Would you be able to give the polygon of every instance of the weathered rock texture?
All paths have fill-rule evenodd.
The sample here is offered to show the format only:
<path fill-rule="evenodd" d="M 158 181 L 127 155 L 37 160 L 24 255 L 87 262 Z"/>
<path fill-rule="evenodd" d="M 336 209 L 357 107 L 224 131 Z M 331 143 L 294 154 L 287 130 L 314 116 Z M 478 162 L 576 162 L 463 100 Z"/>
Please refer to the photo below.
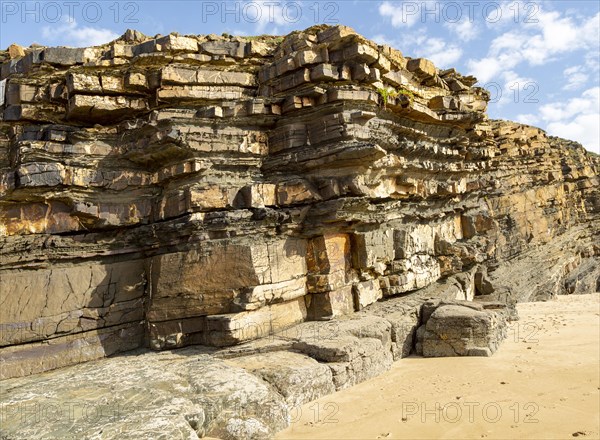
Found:
<path fill-rule="evenodd" d="M 223 439 L 266 439 L 289 424 L 300 412 L 303 404 L 381 374 L 390 368 L 393 361 L 408 355 L 414 342 L 415 331 L 420 321 L 433 322 L 436 311 L 462 303 L 449 300 L 455 295 L 451 277 L 439 285 L 433 285 L 415 294 L 372 304 L 359 312 L 327 321 L 304 322 L 264 338 L 230 347 L 216 348 L 200 346 L 160 352 L 136 351 L 86 364 L 70 366 L 43 374 L 3 380 L 2 384 L 5 394 L 0 402 L 0 410 L 3 416 L 3 434 L 10 438 L 115 439 L 196 438 L 206 436 Z M 463 316 L 450 330 L 475 329 L 487 331 L 478 326 L 478 316 Z M 481 309 L 478 303 L 463 302 L 459 309 Z M 336 410 L 335 404 L 322 407 L 326 417 Z M 481 346 L 486 336 L 480 332 L 472 342 Z M 433 355 L 454 355 L 458 353 L 438 350 Z"/>
<path fill-rule="evenodd" d="M 442 299 L 510 301 L 543 298 L 598 289 L 600 273 L 598 160 L 575 143 L 547 136 L 541 129 L 503 121 L 489 121 L 485 114 L 489 93 L 452 69 L 441 71 L 426 59 L 408 59 L 395 49 L 374 44 L 347 27 L 315 27 L 283 37 L 244 38 L 170 35 L 151 39 L 133 31 L 106 46 L 81 49 L 35 47 L 3 54 L 0 135 L 0 274 L 1 378 L 22 376 L 145 346 L 160 350 L 195 344 L 229 346 L 308 325 L 305 321 L 335 320 L 371 309 L 366 339 L 345 328 L 329 339 L 307 335 L 294 339 L 291 347 L 331 366 L 336 389 L 362 380 L 410 351 L 420 302 L 406 309 L 379 300 L 428 288 Z M 426 326 L 449 318 L 436 315 Z"/>

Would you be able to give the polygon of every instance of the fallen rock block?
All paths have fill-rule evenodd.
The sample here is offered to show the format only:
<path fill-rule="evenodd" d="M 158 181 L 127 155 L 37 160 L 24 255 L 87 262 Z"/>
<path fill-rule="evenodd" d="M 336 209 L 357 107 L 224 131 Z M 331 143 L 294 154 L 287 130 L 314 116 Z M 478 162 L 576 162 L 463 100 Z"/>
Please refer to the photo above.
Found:
<path fill-rule="evenodd" d="M 419 294 L 392 298 L 385 301 L 379 301 L 367 307 L 358 313 L 360 315 L 371 315 L 383 318 L 391 324 L 391 348 L 394 360 L 409 356 L 414 349 L 415 342 L 414 337 L 420 321 L 421 306 L 425 298 L 437 295 L 425 293 L 425 297 L 419 298 Z"/>
<path fill-rule="evenodd" d="M 428 357 L 477 356 L 490 356 L 498 349 L 499 345 L 507 336 L 507 323 L 509 315 L 506 305 L 499 303 L 477 303 L 466 301 L 453 301 L 431 300 L 423 304 L 421 311 L 421 325 L 417 331 L 416 353 Z"/>

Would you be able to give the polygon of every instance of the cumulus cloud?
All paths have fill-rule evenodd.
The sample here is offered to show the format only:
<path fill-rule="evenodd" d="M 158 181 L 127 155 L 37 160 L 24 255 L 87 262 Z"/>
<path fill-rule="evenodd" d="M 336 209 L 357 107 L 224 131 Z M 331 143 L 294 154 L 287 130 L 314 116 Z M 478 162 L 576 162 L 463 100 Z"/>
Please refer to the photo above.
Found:
<path fill-rule="evenodd" d="M 547 121 L 560 121 L 574 115 L 583 114 L 596 113 L 600 111 L 600 87 L 594 87 L 584 91 L 579 97 L 572 98 L 566 101 L 547 104 L 543 105 L 539 108 L 539 112 L 542 118 Z"/>
<path fill-rule="evenodd" d="M 530 22 L 524 21 L 515 29 L 511 29 L 494 38 L 489 47 L 488 53 L 485 57 L 478 59 L 471 59 L 466 63 L 469 69 L 481 82 L 486 82 L 497 76 L 503 71 L 513 69 L 523 63 L 533 66 L 542 65 L 554 60 L 560 56 L 581 50 L 596 51 L 600 35 L 600 13 L 588 18 L 578 18 L 567 16 L 555 11 L 544 11 L 540 5 L 539 9 Z"/>
<path fill-rule="evenodd" d="M 540 3 L 534 2 L 527 0 L 512 1 L 487 3 L 482 5 L 482 15 L 488 28 L 493 29 L 500 29 L 509 27 L 515 24 L 526 23 L 536 23 L 538 20 L 538 14 L 540 10 Z"/>
<path fill-rule="evenodd" d="M 399 3 L 395 2 L 384 1 L 379 7 L 379 13 L 382 17 L 389 18 L 393 27 L 399 28 L 404 27 L 410 28 L 416 23 L 420 21 L 421 17 L 420 13 L 415 8 L 415 3 L 409 2 L 403 2 Z"/>
<path fill-rule="evenodd" d="M 585 54 L 585 65 L 587 69 L 591 72 L 596 73 L 600 72 L 600 52 L 599 48 L 594 50 L 591 50 Z"/>
<path fill-rule="evenodd" d="M 556 55 L 584 49 L 597 47 L 600 36 L 600 13 L 578 22 L 570 17 L 564 17 L 558 12 L 545 12 L 541 10 L 539 14 L 539 22 L 524 26 L 528 29 L 532 29 L 538 32 L 522 43 L 521 54 L 524 59 L 534 65 L 544 64 Z"/>
<path fill-rule="evenodd" d="M 250 0 L 253 10 L 248 10 L 247 14 L 252 17 L 252 20 L 256 19 L 255 31 L 259 34 L 264 34 L 277 35 L 281 33 L 278 27 L 284 27 L 290 24 L 286 18 L 286 14 L 293 14 L 297 12 L 296 10 L 284 11 L 282 3 L 265 0 Z M 296 17 L 291 15 L 289 20 L 296 19 Z M 272 27 L 268 31 L 267 29 L 268 25 Z"/>
<path fill-rule="evenodd" d="M 496 84 L 499 95 L 495 98 L 496 105 L 500 107 L 511 102 L 529 104 L 536 104 L 539 102 L 539 98 L 538 94 L 539 88 L 538 84 L 532 78 L 521 76 L 517 72 L 510 70 L 502 72 L 501 77 L 501 81 Z"/>
<path fill-rule="evenodd" d="M 600 112 L 593 114 L 585 114 L 577 116 L 570 121 L 566 122 L 553 122 L 547 125 L 547 133 L 567 139 L 574 139 L 581 143 L 584 147 L 590 151 L 600 154 L 600 135 L 598 122 L 600 118 Z"/>
<path fill-rule="evenodd" d="M 439 38 L 428 38 L 423 42 L 422 49 L 417 51 L 417 55 L 424 57 L 433 61 L 436 66 L 441 67 L 450 67 L 458 61 L 462 55 L 462 49 L 455 45 L 450 44 Z"/>
<path fill-rule="evenodd" d="M 465 42 L 471 41 L 472 40 L 479 35 L 480 30 L 476 23 L 467 16 L 460 21 L 455 23 L 453 22 L 447 22 L 443 25 L 459 39 Z"/>
<path fill-rule="evenodd" d="M 388 39 L 385 35 L 381 34 L 375 34 L 377 35 L 373 35 L 370 39 L 379 45 L 391 45 L 392 40 Z"/>
<path fill-rule="evenodd" d="M 422 57 L 432 60 L 437 67 L 451 67 L 459 61 L 463 54 L 463 49 L 460 45 L 439 37 L 432 37 L 428 35 L 426 26 L 414 26 L 418 23 L 426 24 L 439 22 L 444 16 L 444 3 L 437 1 L 428 0 L 420 2 L 397 2 L 385 1 L 379 5 L 378 11 L 381 17 L 389 21 L 393 28 L 411 28 L 410 32 L 404 32 L 398 33 L 391 39 L 381 34 L 374 36 L 373 39 L 380 44 L 387 44 L 401 49 L 413 57 Z M 478 33 L 478 28 L 464 11 L 457 9 L 452 17 L 452 22 L 446 20 L 444 25 L 450 32 L 455 34 L 463 41 L 468 41 L 474 38 Z"/>
<path fill-rule="evenodd" d="M 86 26 L 80 26 L 75 19 L 67 18 L 62 22 L 54 26 L 44 26 L 42 29 L 42 36 L 47 44 L 55 44 L 78 47 L 84 47 L 104 44 L 118 38 L 118 35 L 109 29 L 101 28 L 97 28 Z"/>
<path fill-rule="evenodd" d="M 525 114 L 520 114 L 515 117 L 515 120 L 523 124 L 532 125 L 534 126 L 540 123 L 540 119 L 537 115 L 529 113 Z"/>
<path fill-rule="evenodd" d="M 573 66 L 564 70 L 563 74 L 567 83 L 563 86 L 563 90 L 576 90 L 581 88 L 588 82 L 589 76 L 584 66 Z"/>
<path fill-rule="evenodd" d="M 575 140 L 581 143 L 590 151 L 594 151 L 600 154 L 600 87 L 597 86 L 583 91 L 581 95 L 567 100 L 546 104 L 540 107 L 537 117 L 539 121 L 546 123 L 546 129 L 549 134 Z"/>

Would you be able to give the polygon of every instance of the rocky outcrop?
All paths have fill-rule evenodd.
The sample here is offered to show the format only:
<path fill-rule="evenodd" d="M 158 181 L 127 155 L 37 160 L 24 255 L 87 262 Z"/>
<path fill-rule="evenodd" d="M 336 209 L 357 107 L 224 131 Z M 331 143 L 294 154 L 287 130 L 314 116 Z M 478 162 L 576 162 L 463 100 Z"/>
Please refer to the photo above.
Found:
<path fill-rule="evenodd" d="M 143 347 L 161 350 L 196 344 L 224 348 L 331 319 L 343 323 L 368 313 L 370 337 L 359 337 L 346 327 L 331 341 L 305 335 L 292 340 L 292 349 L 337 366 L 331 377 L 337 388 L 361 381 L 410 351 L 421 304 L 427 298 L 512 302 L 597 289 L 600 272 L 598 159 L 574 143 L 548 136 L 537 128 L 486 118 L 487 92 L 454 70 L 439 70 L 426 59 L 411 59 L 389 46 L 378 46 L 345 27 L 316 26 L 284 37 L 144 36 L 134 31 L 105 46 L 78 49 L 34 47 L 2 54 L 0 144 L 0 274 L 1 378 L 37 373 Z M 388 300 L 401 294 L 415 299 L 408 309 Z"/>

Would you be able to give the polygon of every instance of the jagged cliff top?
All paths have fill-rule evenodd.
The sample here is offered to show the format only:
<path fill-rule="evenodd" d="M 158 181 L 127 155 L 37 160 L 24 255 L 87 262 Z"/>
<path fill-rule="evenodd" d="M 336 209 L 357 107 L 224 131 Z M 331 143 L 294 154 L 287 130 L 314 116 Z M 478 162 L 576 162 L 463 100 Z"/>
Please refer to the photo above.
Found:
<path fill-rule="evenodd" d="M 388 89 L 398 97 L 398 90 L 389 89 L 390 86 L 403 89 L 411 101 L 416 97 L 418 101 L 423 93 L 411 86 L 410 78 L 391 79 L 389 71 L 409 73 L 418 80 L 419 85 L 442 90 L 441 96 L 464 93 L 478 96 L 477 104 L 473 110 L 485 114 L 489 93 L 483 89 L 475 86 L 477 79 L 472 76 L 463 76 L 453 68 L 442 70 L 435 67 L 431 61 L 420 58 L 415 59 L 403 55 L 401 51 L 386 45 L 378 45 L 346 26 L 316 25 L 301 31 L 295 31 L 285 36 L 262 35 L 256 36 L 235 36 L 227 34 L 184 35 L 174 32 L 164 36 L 159 34 L 152 37 L 130 28 L 118 38 L 105 44 L 86 48 L 68 48 L 69 56 L 56 51 L 49 57 L 44 55 L 45 49 L 62 49 L 43 46 L 35 43 L 28 47 L 12 44 L 5 50 L 0 50 L 0 62 L 2 66 L 0 80 L 20 74 L 35 74 L 35 64 L 44 64 L 41 74 L 47 74 L 56 69 L 80 65 L 85 68 L 108 68 L 121 69 L 125 60 L 132 64 L 140 64 L 141 58 L 147 58 L 141 61 L 147 65 L 151 52 L 168 52 L 174 55 L 173 61 L 194 64 L 208 61 L 199 57 L 194 58 L 192 54 L 206 54 L 212 57 L 213 65 L 216 58 L 220 58 L 218 68 L 229 70 L 227 66 L 233 63 L 243 64 L 243 58 L 255 58 L 248 67 L 236 66 L 238 70 L 255 70 L 256 58 L 285 60 L 286 56 L 306 49 L 329 45 L 334 48 L 352 41 L 373 50 L 373 61 L 383 75 L 371 82 L 380 95 L 388 93 L 383 90 Z M 433 105 L 435 111 L 446 113 L 457 110 L 460 104 L 439 98 Z M 206 49 L 215 43 L 227 45 L 226 49 L 217 49 L 216 57 L 214 50 Z M 390 96 L 380 96 L 384 102 L 390 100 Z M 431 102 L 423 102 L 432 109 Z"/>
<path fill-rule="evenodd" d="M 275 49 L 281 46 L 283 51 L 295 50 L 294 45 L 307 36 L 314 42 L 324 42 L 319 39 L 319 34 L 331 36 L 336 33 L 341 36 L 348 37 L 386 53 L 399 62 L 404 59 L 411 61 L 412 57 L 404 56 L 400 50 L 386 45 L 379 45 L 361 35 L 351 28 L 343 25 L 332 26 L 326 25 L 316 25 L 301 31 L 294 31 L 286 35 L 279 36 L 275 35 L 237 36 L 225 33 L 221 35 L 211 34 L 188 34 L 182 35 L 177 32 L 172 32 L 165 36 L 158 34 L 152 37 L 130 28 L 122 35 L 116 39 L 105 44 L 89 47 L 97 49 L 106 49 L 116 44 L 142 44 L 153 40 L 158 43 L 168 41 L 171 37 L 176 39 L 181 37 L 196 41 L 200 44 L 206 42 L 230 42 L 249 43 L 254 42 L 256 46 L 264 46 L 258 50 L 266 55 L 271 51 L 276 57 Z M 32 52 L 53 46 L 44 46 L 34 43 L 28 47 L 23 47 L 13 43 L 5 50 L 0 50 L 0 63 L 21 58 Z M 435 69 L 441 76 L 454 75 L 460 75 L 463 79 L 463 83 L 473 86 L 478 80 L 472 76 L 463 77 L 453 68 L 443 70 Z"/>
<path fill-rule="evenodd" d="M 293 32 L 284 37 L 263 36 L 243 37 L 208 35 L 184 36 L 174 33 L 164 36 L 148 37 L 131 29 L 117 39 L 104 45 L 86 48 L 43 47 L 35 45 L 25 49 L 12 44 L 1 56 L 6 60 L 1 66 L 0 80 L 9 79 L 4 121 L 31 120 L 84 125 L 89 122 L 108 124 L 166 106 L 174 99 L 199 102 L 231 102 L 233 92 L 237 100 L 260 100 L 270 107 L 268 114 L 275 116 L 287 111 L 328 102 L 351 100 L 373 104 L 416 121 L 447 124 L 466 127 L 484 119 L 489 93 L 475 84 L 477 80 L 471 76 L 463 76 L 453 69 L 440 70 L 428 59 L 404 57 L 400 51 L 385 45 L 378 45 L 345 26 L 314 26 L 303 31 Z M 227 88 L 232 93 L 199 90 L 214 85 Z M 235 110 L 225 116 L 244 116 L 244 112 Z"/>

